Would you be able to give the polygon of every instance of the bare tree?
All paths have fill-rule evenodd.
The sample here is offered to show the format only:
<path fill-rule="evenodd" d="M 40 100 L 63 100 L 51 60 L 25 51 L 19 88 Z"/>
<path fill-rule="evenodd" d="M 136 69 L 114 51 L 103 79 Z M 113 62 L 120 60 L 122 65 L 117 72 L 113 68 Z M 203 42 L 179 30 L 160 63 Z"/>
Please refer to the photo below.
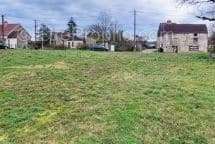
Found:
<path fill-rule="evenodd" d="M 211 34 L 209 38 L 209 49 L 210 57 L 215 58 L 215 23 L 211 25 Z"/>
<path fill-rule="evenodd" d="M 97 39 L 98 42 L 102 42 L 103 43 L 112 41 L 114 35 L 112 34 L 118 32 L 120 28 L 119 24 L 113 21 L 111 16 L 106 12 L 101 12 L 98 17 L 97 22 L 96 24 L 93 24 L 89 26 L 88 31 L 88 36 L 92 37 L 96 39 Z"/>
<path fill-rule="evenodd" d="M 215 21 L 215 0 L 176 0 L 179 1 L 180 4 L 188 4 L 192 6 L 194 6 L 198 9 L 199 13 L 200 14 L 195 17 L 205 20 L 211 21 Z"/>
<path fill-rule="evenodd" d="M 211 27 L 211 34 L 209 38 L 209 44 L 215 46 L 215 24 L 212 24 Z"/>

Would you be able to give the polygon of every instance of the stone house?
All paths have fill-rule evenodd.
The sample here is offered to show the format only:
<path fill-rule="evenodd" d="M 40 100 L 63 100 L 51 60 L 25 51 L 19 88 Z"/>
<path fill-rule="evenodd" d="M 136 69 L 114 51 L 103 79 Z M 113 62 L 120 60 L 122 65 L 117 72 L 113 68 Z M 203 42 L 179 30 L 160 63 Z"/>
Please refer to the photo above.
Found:
<path fill-rule="evenodd" d="M 28 43 L 31 41 L 31 37 L 29 33 L 28 33 L 26 29 L 19 24 L 10 24 L 7 22 L 5 22 L 4 25 L 4 40 L 3 40 L 7 47 L 8 46 L 10 48 L 21 48 L 28 47 Z M 3 36 L 2 28 L 2 25 L 0 25 L 0 36 L 1 40 Z"/>
<path fill-rule="evenodd" d="M 159 27 L 157 38 L 157 48 L 163 51 L 164 52 L 176 52 L 174 53 L 183 52 L 189 52 L 196 51 L 207 52 L 208 50 L 208 33 L 207 26 L 203 24 L 180 24 L 172 23 L 171 21 L 167 21 L 167 23 L 161 23 Z"/>

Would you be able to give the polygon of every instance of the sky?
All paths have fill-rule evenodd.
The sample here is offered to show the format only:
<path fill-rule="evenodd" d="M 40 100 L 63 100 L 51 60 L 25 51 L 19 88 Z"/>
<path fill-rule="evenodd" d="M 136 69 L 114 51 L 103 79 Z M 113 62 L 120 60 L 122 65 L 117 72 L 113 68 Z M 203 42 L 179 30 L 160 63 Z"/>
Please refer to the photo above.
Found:
<path fill-rule="evenodd" d="M 78 25 L 79 29 L 83 29 L 87 28 L 90 24 L 96 23 L 99 13 L 103 12 L 107 12 L 111 16 L 113 20 L 120 24 L 124 31 L 127 37 L 132 37 L 133 31 L 133 16 L 132 12 L 135 8 L 138 11 L 137 16 L 137 34 L 142 36 L 146 36 L 148 39 L 152 40 L 156 39 L 156 34 L 158 29 L 159 23 L 169 20 L 173 22 L 180 23 L 208 23 L 195 18 L 196 11 L 192 8 L 187 6 L 181 6 L 174 0 L 133 0 L 129 1 L 123 0 L 0 0 L 0 14 L 4 14 L 6 20 L 10 23 L 18 23 L 22 24 L 33 37 L 34 27 L 34 20 L 37 19 L 39 24 L 43 23 L 50 27 L 54 31 L 64 31 L 67 27 L 67 23 L 70 17 L 74 17 L 75 20 Z"/>

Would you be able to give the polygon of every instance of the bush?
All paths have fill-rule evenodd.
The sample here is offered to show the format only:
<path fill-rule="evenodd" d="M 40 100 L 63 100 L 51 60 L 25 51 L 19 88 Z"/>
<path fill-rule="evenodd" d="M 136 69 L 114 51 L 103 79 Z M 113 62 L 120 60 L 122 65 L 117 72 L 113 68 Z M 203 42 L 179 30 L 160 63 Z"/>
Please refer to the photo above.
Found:
<path fill-rule="evenodd" d="M 81 45 L 76 49 L 83 50 L 89 50 L 89 47 L 86 45 Z"/>
<path fill-rule="evenodd" d="M 133 45 L 134 47 L 133 42 L 134 41 L 126 40 L 122 40 L 124 41 L 120 41 L 117 45 L 116 43 L 116 47 L 115 50 L 120 52 L 127 51 L 133 51 L 134 50 Z"/>
<path fill-rule="evenodd" d="M 63 45 L 51 45 L 48 47 L 46 47 L 46 49 L 53 50 L 61 50 L 70 49 L 68 48 Z"/>
<path fill-rule="evenodd" d="M 214 45 L 210 47 L 209 50 L 210 53 L 215 53 L 215 45 Z"/>
<path fill-rule="evenodd" d="M 214 45 L 210 47 L 209 50 L 209 54 L 210 58 L 214 58 L 215 60 L 215 45 Z"/>
<path fill-rule="evenodd" d="M 158 52 L 163 53 L 164 51 L 164 49 L 163 48 L 159 48 L 158 51 Z"/>

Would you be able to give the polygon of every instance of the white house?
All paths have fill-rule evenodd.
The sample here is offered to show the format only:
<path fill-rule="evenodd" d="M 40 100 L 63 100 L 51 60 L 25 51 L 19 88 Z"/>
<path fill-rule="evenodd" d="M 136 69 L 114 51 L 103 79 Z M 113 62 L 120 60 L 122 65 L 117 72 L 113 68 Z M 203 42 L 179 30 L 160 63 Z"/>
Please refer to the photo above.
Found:
<path fill-rule="evenodd" d="M 180 24 L 172 23 L 171 21 L 167 21 L 167 23 L 161 23 L 159 27 L 157 41 L 157 48 L 162 50 L 165 52 L 187 52 L 198 51 L 207 52 L 208 50 L 208 33 L 207 26 L 203 24 Z"/>
<path fill-rule="evenodd" d="M 31 40 L 31 37 L 29 33 L 19 24 L 10 24 L 7 22 L 5 22 L 4 25 L 4 31 L 2 31 L 2 25 L 0 25 L 0 37 L 2 40 L 3 34 L 4 32 L 4 40 L 3 40 L 8 47 L 13 48 L 23 48 L 28 46 L 28 42 L 32 41 Z"/>
<path fill-rule="evenodd" d="M 64 43 L 64 47 L 65 46 L 68 48 L 77 48 L 81 47 L 84 43 L 84 40 L 76 36 L 75 36 L 72 38 L 66 39 Z"/>
<path fill-rule="evenodd" d="M 52 35 L 53 39 L 52 37 L 52 43 L 59 46 L 62 46 L 73 49 L 74 48 L 78 48 L 82 46 L 83 44 L 84 46 L 84 38 L 81 38 L 77 36 L 72 37 L 70 33 L 68 32 L 53 32 Z"/>

